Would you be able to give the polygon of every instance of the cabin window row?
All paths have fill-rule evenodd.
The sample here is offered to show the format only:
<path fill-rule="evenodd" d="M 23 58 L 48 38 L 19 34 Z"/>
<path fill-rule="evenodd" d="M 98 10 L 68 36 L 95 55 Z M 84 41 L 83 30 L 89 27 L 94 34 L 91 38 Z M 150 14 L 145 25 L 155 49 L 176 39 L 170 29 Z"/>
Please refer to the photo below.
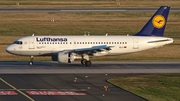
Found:
<path fill-rule="evenodd" d="M 74 42 L 74 44 L 127 44 L 127 42 Z"/>
<path fill-rule="evenodd" d="M 127 42 L 69 42 L 69 44 L 127 44 Z M 68 44 L 68 42 L 39 42 L 39 44 Z"/>

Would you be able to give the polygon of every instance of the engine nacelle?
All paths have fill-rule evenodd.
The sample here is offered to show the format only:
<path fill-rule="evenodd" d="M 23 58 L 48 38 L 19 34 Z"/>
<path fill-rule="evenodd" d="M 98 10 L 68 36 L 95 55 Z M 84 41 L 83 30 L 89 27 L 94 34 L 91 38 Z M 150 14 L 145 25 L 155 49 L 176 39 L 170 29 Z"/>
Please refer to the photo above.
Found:
<path fill-rule="evenodd" d="M 108 54 L 107 52 L 96 52 L 98 53 L 94 53 L 93 56 L 104 56 Z"/>
<path fill-rule="evenodd" d="M 54 54 L 51 56 L 52 60 L 53 61 L 58 61 L 58 54 Z"/>
<path fill-rule="evenodd" d="M 75 59 L 75 55 L 71 53 L 69 53 L 59 52 L 58 55 L 58 62 L 61 63 L 70 63 L 74 61 Z"/>

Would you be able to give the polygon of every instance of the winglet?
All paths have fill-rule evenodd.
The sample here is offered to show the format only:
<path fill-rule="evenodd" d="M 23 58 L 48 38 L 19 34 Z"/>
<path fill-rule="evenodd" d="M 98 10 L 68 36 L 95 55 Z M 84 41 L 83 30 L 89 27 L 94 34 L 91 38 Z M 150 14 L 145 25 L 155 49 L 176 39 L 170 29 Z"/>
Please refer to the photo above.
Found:
<path fill-rule="evenodd" d="M 135 36 L 163 36 L 166 25 L 166 23 L 167 21 L 170 8 L 169 6 L 161 6 L 157 11 L 146 24 L 140 31 L 140 32 L 134 35 Z"/>

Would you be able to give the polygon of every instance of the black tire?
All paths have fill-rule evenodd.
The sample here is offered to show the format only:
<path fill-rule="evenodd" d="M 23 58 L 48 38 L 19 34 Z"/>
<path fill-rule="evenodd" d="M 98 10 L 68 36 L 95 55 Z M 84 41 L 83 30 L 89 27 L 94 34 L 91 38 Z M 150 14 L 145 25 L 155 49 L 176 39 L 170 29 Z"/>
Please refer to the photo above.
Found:
<path fill-rule="evenodd" d="M 81 62 L 82 65 L 85 65 L 86 63 L 86 59 L 82 59 Z"/>
<path fill-rule="evenodd" d="M 33 65 L 33 62 L 31 61 L 30 60 L 29 65 Z"/>
<path fill-rule="evenodd" d="M 91 66 L 91 61 L 86 61 L 85 64 L 87 66 Z"/>

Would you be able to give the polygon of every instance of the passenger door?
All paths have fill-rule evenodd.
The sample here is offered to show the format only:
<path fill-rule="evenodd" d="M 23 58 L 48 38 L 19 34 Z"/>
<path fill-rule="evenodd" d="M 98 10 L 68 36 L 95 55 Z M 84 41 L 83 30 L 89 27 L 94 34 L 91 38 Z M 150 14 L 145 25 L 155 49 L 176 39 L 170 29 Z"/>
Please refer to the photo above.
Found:
<path fill-rule="evenodd" d="M 33 37 L 29 39 L 29 49 L 35 49 L 34 37 Z"/>
<path fill-rule="evenodd" d="M 139 47 L 138 38 L 133 38 L 133 49 L 139 49 Z"/>

